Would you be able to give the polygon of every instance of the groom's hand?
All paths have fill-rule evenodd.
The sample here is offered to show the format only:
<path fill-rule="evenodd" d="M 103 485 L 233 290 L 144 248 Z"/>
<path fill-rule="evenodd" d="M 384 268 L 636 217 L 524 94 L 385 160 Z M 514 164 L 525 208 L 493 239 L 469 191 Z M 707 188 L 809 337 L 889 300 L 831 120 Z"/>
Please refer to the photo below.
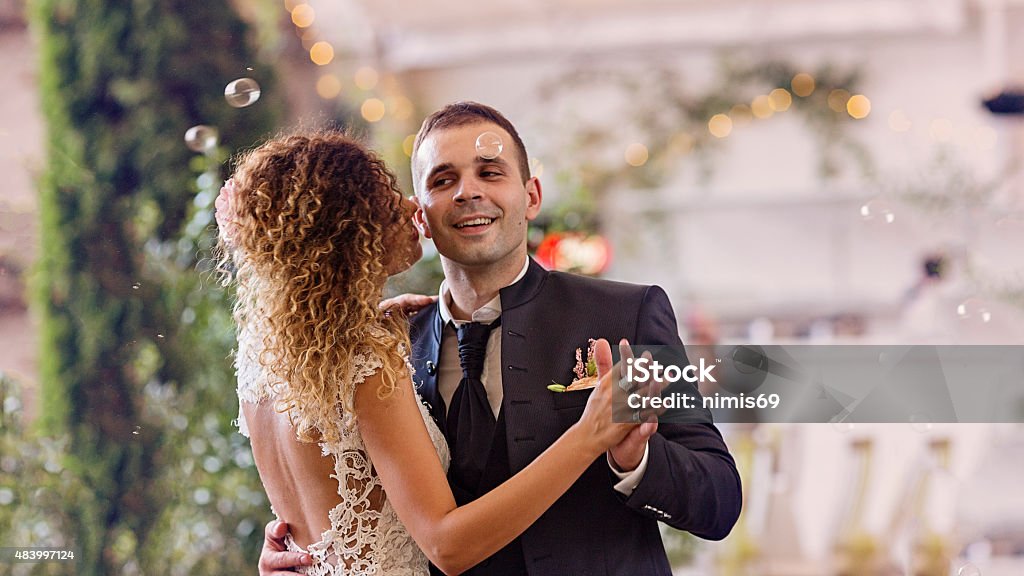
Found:
<path fill-rule="evenodd" d="M 609 450 L 608 454 L 615 468 L 621 472 L 631 472 L 638 467 L 643 457 L 647 444 L 648 439 L 657 431 L 657 422 L 646 422 L 629 432 L 621 442 Z"/>
<path fill-rule="evenodd" d="M 282 576 L 291 575 L 298 576 L 298 572 L 291 570 L 297 567 L 311 565 L 313 561 L 308 554 L 295 552 L 288 552 L 284 540 L 288 532 L 288 527 L 286 523 L 275 520 L 267 524 L 265 528 L 265 538 L 258 565 L 260 576 Z"/>
<path fill-rule="evenodd" d="M 646 451 L 648 439 L 657 431 L 657 421 L 658 411 L 646 410 L 638 413 L 646 422 L 630 431 L 619 444 L 609 449 L 608 456 L 611 463 L 616 470 L 622 473 L 631 472 L 637 469 L 641 462 Z M 650 378 L 648 382 L 632 390 L 648 397 L 660 394 L 663 387 L 663 383 Z M 634 357 L 628 342 L 624 339 L 619 342 L 620 360 L 623 362 Z M 649 353 L 645 351 L 644 356 L 649 357 Z"/>

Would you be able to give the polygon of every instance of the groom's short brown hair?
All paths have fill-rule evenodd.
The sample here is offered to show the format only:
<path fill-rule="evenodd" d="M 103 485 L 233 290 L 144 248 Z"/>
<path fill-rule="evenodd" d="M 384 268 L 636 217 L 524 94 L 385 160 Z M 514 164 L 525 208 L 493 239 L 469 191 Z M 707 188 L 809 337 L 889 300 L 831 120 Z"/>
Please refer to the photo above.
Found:
<path fill-rule="evenodd" d="M 527 153 L 523 142 L 513 124 L 502 114 L 492 107 L 472 101 L 461 101 L 447 105 L 428 116 L 423 122 L 420 129 L 415 138 L 412 150 L 412 166 L 414 181 L 416 177 L 415 159 L 417 151 L 425 138 L 433 131 L 458 127 L 479 122 L 491 122 L 505 130 L 511 137 L 519 157 L 518 162 L 519 171 L 524 183 L 531 177 Z"/>

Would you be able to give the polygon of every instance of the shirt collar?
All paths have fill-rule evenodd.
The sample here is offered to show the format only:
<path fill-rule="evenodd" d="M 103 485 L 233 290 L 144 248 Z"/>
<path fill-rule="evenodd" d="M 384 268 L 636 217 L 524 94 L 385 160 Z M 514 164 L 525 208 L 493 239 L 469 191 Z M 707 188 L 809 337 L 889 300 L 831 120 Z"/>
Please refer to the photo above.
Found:
<path fill-rule="evenodd" d="M 502 309 L 499 294 L 471 314 L 471 321 L 489 324 L 501 316 Z M 453 323 L 458 326 L 466 322 L 462 320 L 455 320 L 450 312 L 451 296 L 446 279 L 440 284 L 438 301 L 440 314 L 444 324 Z M 525 275 L 529 267 L 530 260 L 527 256 L 520 272 L 508 285 L 510 286 L 521 280 Z"/>

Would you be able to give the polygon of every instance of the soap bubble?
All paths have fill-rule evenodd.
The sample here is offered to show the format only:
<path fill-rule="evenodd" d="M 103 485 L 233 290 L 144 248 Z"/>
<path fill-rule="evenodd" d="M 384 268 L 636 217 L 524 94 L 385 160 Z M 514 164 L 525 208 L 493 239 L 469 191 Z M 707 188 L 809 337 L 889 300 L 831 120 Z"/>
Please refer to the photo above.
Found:
<path fill-rule="evenodd" d="M 956 309 L 957 315 L 962 321 L 968 321 L 981 324 L 989 323 L 992 319 L 992 314 L 987 304 L 979 298 L 971 297 L 958 304 Z"/>
<path fill-rule="evenodd" d="M 957 573 L 957 576 L 981 576 L 981 571 L 974 565 L 969 563 L 961 567 L 960 567 Z"/>
<path fill-rule="evenodd" d="M 190 128 L 186 131 L 184 139 L 186 144 L 189 149 L 196 152 L 205 153 L 214 149 L 218 143 L 218 134 L 216 129 L 212 127 L 204 125 L 198 125 Z"/>
<path fill-rule="evenodd" d="M 856 429 L 855 424 L 845 420 L 851 413 L 844 411 L 832 417 L 829 421 L 835 431 L 844 434 L 850 433 Z"/>
<path fill-rule="evenodd" d="M 502 153 L 503 149 L 503 143 L 499 135 L 491 131 L 487 131 L 479 135 L 476 141 L 476 150 L 479 156 L 486 159 L 494 159 Z"/>
<path fill-rule="evenodd" d="M 254 103 L 260 98 L 261 92 L 260 87 L 256 81 L 250 78 L 239 78 L 229 83 L 225 88 L 224 95 L 229 105 L 236 108 L 241 108 L 246 107 Z"/>
<path fill-rule="evenodd" d="M 910 424 L 912 429 L 920 433 L 927 433 L 933 430 L 934 425 L 930 417 L 927 413 L 915 413 L 910 416 Z"/>
<path fill-rule="evenodd" d="M 876 198 L 864 204 L 860 208 L 860 217 L 866 222 L 874 222 L 888 224 L 892 224 L 895 220 L 896 216 L 890 204 L 882 198 Z"/>

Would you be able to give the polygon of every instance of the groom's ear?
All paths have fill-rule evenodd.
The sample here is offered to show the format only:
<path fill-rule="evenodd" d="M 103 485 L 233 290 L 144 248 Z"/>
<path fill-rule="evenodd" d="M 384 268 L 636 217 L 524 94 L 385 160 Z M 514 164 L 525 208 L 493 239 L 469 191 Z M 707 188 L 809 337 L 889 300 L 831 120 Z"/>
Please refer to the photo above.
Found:
<path fill-rule="evenodd" d="M 413 215 L 413 221 L 416 226 L 424 237 L 429 239 L 432 238 L 427 222 L 425 218 L 421 202 L 417 195 L 415 194 L 409 198 L 416 206 L 416 210 Z"/>
<path fill-rule="evenodd" d="M 542 197 L 542 190 L 540 182 L 538 178 L 534 176 L 528 179 L 524 185 L 527 196 L 526 219 L 532 221 L 539 215 L 541 207 Z"/>

